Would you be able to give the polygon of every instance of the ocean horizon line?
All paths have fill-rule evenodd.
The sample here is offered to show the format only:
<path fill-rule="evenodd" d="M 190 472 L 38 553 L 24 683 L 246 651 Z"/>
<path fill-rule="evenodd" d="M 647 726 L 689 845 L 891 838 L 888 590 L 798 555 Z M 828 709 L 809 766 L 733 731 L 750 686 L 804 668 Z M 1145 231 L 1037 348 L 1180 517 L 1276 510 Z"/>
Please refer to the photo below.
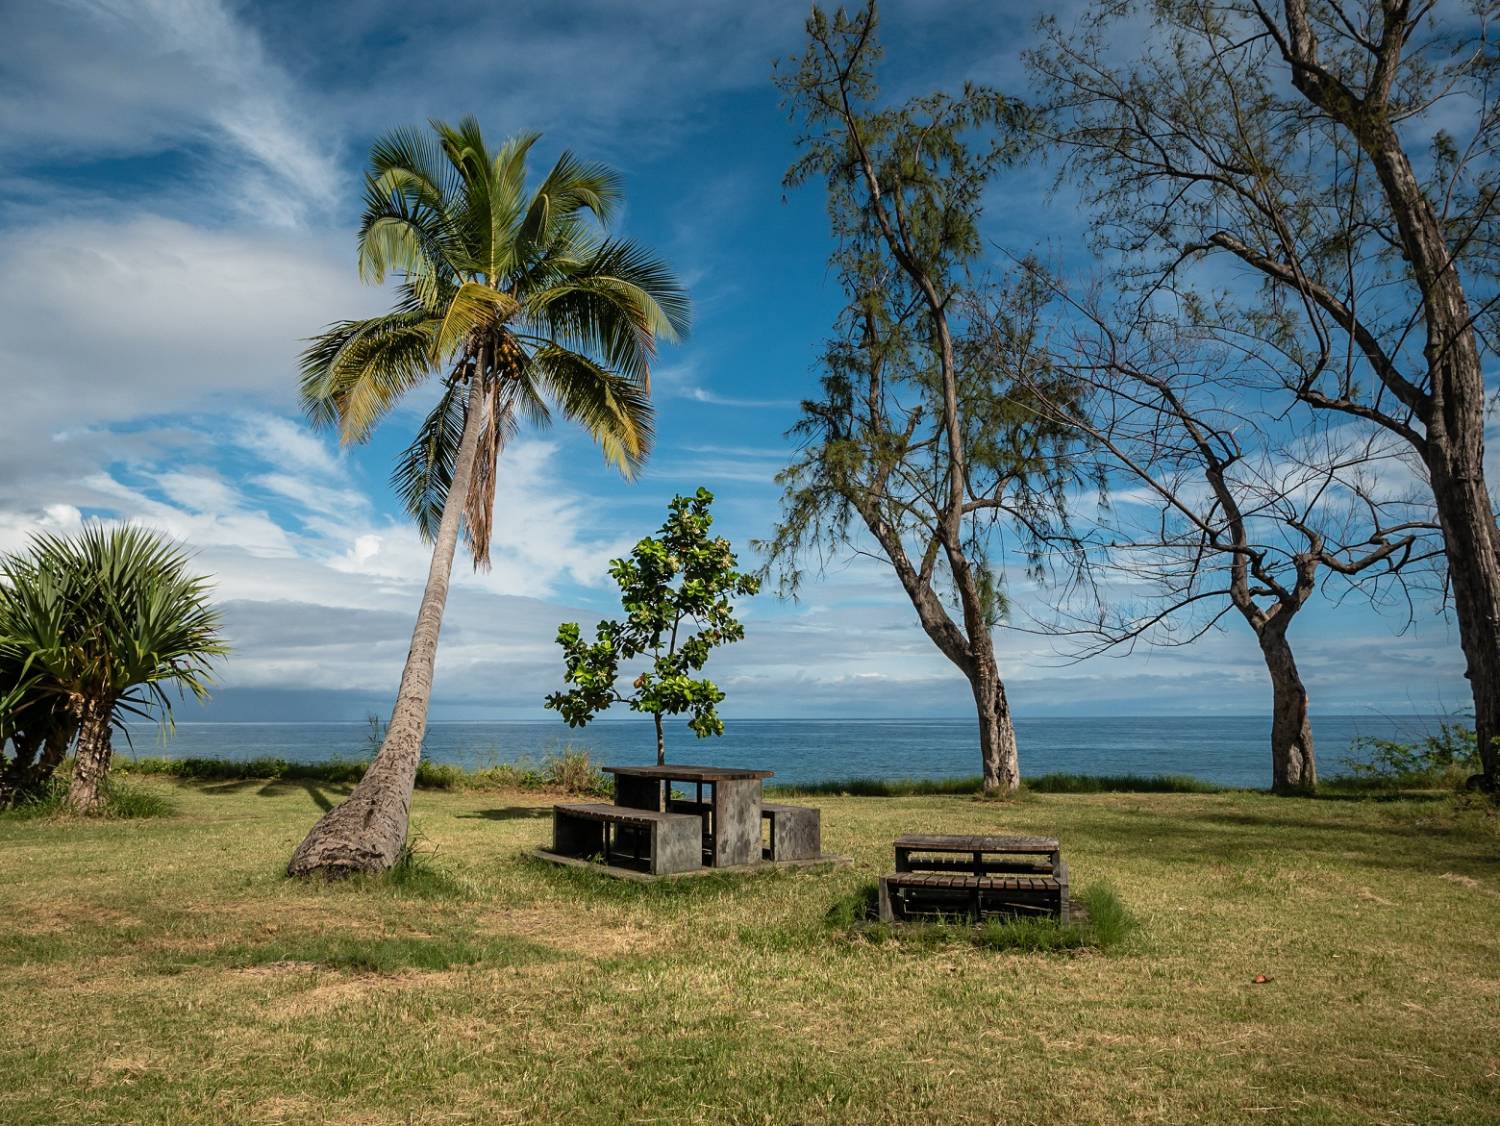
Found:
<path fill-rule="evenodd" d="M 1269 712 L 1217 712 L 1209 713 L 1164 712 L 1160 713 L 1102 713 L 1019 715 L 1014 717 L 1016 722 L 1129 720 L 1270 720 Z M 794 723 L 805 724 L 851 724 L 926 723 L 977 724 L 971 716 L 915 716 L 724 717 L 726 723 L 743 724 Z M 305 720 L 176 720 L 175 727 L 209 726 L 276 727 L 333 726 L 367 727 L 370 720 Z M 1313 719 L 1377 719 L 1390 720 L 1423 719 L 1460 720 L 1471 717 L 1451 711 L 1423 711 L 1393 712 L 1370 709 L 1363 711 L 1312 712 Z M 499 724 L 556 727 L 562 732 L 586 730 L 543 719 L 480 719 L 476 720 L 431 720 L 426 726 L 483 726 Z M 637 724 L 648 721 L 644 713 L 637 717 L 600 718 L 585 727 Z M 126 722 L 125 727 L 156 728 L 157 720 L 137 720 Z M 675 719 L 668 722 L 686 723 Z"/>

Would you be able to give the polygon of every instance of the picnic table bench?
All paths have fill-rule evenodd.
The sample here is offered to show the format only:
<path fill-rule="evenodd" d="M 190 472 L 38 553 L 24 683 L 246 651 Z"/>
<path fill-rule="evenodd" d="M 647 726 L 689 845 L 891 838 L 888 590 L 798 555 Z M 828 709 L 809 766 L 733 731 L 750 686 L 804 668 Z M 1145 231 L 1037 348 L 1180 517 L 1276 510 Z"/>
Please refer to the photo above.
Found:
<path fill-rule="evenodd" d="M 1059 842 L 1053 838 L 1017 836 L 956 836 L 913 834 L 900 837 L 894 842 L 896 874 L 881 877 L 879 896 L 880 917 L 884 922 L 928 915 L 971 914 L 976 920 L 994 914 L 1053 914 L 1065 923 L 1068 918 L 1068 880 L 1066 864 L 1062 861 Z"/>
<path fill-rule="evenodd" d="M 766 802 L 762 801 L 762 818 L 768 822 L 768 839 L 763 851 L 764 859 L 775 861 L 810 860 L 821 857 L 821 837 L 820 810 L 812 807 Z"/>
<path fill-rule="evenodd" d="M 553 851 L 563 856 L 582 858 L 601 856 L 606 864 L 642 867 L 654 875 L 687 871 L 701 866 L 700 819 L 692 815 L 595 803 L 576 803 L 554 805 Z"/>

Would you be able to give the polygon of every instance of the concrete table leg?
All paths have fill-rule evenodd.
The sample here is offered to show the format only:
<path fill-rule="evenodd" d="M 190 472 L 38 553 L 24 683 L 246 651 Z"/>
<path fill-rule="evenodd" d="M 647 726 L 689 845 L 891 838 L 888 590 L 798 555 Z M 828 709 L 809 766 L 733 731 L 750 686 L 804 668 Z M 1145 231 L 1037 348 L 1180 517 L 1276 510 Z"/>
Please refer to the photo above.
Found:
<path fill-rule="evenodd" d="M 714 787 L 714 808 L 713 825 L 714 849 L 713 862 L 715 867 L 747 865 L 755 863 L 761 856 L 762 782 L 758 779 L 718 780 Z"/>

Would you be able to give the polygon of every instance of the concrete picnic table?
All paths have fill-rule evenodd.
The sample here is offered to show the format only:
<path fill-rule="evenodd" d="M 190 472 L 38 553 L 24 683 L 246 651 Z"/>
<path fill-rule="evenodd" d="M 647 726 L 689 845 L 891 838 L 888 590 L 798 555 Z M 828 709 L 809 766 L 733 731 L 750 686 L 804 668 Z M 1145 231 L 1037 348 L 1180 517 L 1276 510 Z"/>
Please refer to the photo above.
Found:
<path fill-rule="evenodd" d="M 703 819 L 703 845 L 709 867 L 723 867 L 755 864 L 761 859 L 762 781 L 774 775 L 774 771 L 678 764 L 656 766 L 607 766 L 602 769 L 615 778 L 615 805 L 662 812 L 695 813 Z M 694 799 L 675 799 L 671 796 L 673 782 L 695 785 Z"/>

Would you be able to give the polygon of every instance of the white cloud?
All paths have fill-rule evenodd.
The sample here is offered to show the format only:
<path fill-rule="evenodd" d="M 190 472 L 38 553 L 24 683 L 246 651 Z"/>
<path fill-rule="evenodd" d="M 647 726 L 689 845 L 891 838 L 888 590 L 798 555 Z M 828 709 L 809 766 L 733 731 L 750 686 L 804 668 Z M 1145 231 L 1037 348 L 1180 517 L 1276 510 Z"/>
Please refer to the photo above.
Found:
<path fill-rule="evenodd" d="M 384 295 L 356 281 L 347 250 L 327 240 L 205 230 L 149 214 L 118 222 L 81 220 L 10 232 L 0 245 L 0 388 L 6 401 L 8 441 L 0 449 L 0 472 L 8 476 L 66 471 L 76 458 L 100 456 L 89 427 L 213 406 L 237 413 L 255 405 L 290 407 L 295 395 L 296 358 L 304 340 L 333 319 L 374 311 Z M 243 414 L 244 430 L 267 448 L 275 446 L 295 465 L 325 469 L 332 455 L 317 453 L 315 438 L 291 435 L 288 423 L 268 423 L 258 409 Z M 114 442 L 113 455 L 129 447 L 129 437 Z"/>
<path fill-rule="evenodd" d="M 292 109 L 298 94 L 282 70 L 268 58 L 263 42 L 228 6 L 215 0 L 77 0 L 71 3 L 17 6 L 7 11 L 6 79 L 0 106 L 0 145 L 12 152 L 63 158 L 82 152 L 90 157 L 194 151 L 201 153 L 195 166 L 214 188 L 219 204 L 227 201 L 260 223 L 291 226 L 332 202 L 340 179 L 315 118 Z"/>

